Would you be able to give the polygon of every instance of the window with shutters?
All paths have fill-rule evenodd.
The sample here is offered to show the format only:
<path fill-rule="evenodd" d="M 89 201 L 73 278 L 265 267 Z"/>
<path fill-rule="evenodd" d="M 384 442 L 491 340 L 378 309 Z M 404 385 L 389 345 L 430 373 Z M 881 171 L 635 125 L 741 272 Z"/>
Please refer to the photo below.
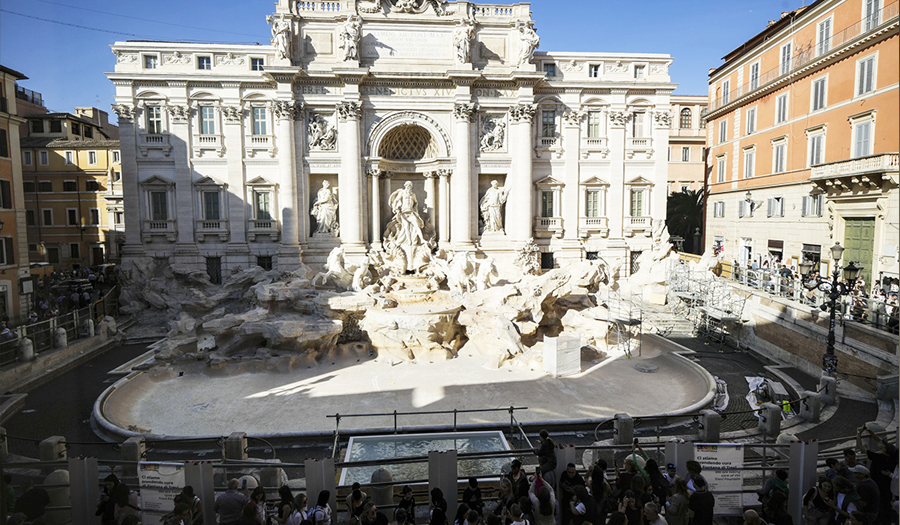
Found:
<path fill-rule="evenodd" d="M 55 119 L 54 120 L 50 120 L 49 124 L 50 132 L 53 133 L 58 133 L 62 132 L 62 124 L 61 120 Z"/>
<path fill-rule="evenodd" d="M 827 80 L 826 76 L 813 81 L 812 85 L 811 110 L 816 111 L 823 109 L 826 105 Z"/>
<path fill-rule="evenodd" d="M 746 122 L 746 134 L 753 134 L 756 130 L 756 118 L 757 110 L 755 106 L 747 109 L 745 118 Z"/>
<path fill-rule="evenodd" d="M 850 119 L 852 127 L 852 157 L 855 158 L 871 155 L 873 151 L 874 121 L 874 112 L 868 112 L 868 113 L 851 117 Z"/>
<path fill-rule="evenodd" d="M 727 139 L 727 119 L 723 119 L 719 124 L 719 133 L 718 142 L 721 143 L 725 142 Z"/>
<path fill-rule="evenodd" d="M 221 220 L 220 201 L 220 191 L 202 191 L 202 218 L 205 220 Z"/>
<path fill-rule="evenodd" d="M 782 76 L 790 72 L 791 68 L 792 48 L 792 43 L 787 43 L 781 47 L 780 58 L 780 72 Z"/>
<path fill-rule="evenodd" d="M 26 209 L 26 225 L 29 226 L 35 226 L 36 224 L 36 215 L 35 210 L 28 209 L 27 211 Z"/>
<path fill-rule="evenodd" d="M 808 140 L 808 165 L 813 166 L 824 163 L 825 141 L 825 134 L 823 126 L 807 132 Z"/>
<path fill-rule="evenodd" d="M 33 155 L 32 151 L 24 150 L 26 151 L 22 151 L 23 162 L 23 166 L 32 166 L 33 164 Z"/>
<path fill-rule="evenodd" d="M 822 216 L 822 211 L 823 195 L 819 194 L 803 196 L 802 201 L 802 216 L 807 217 L 818 217 Z"/>
<path fill-rule="evenodd" d="M 0 179 L 0 207 L 7 209 L 12 209 L 13 205 L 12 186 L 10 181 L 6 180 Z"/>
<path fill-rule="evenodd" d="M 38 181 L 38 192 L 43 193 L 53 193 L 52 183 L 51 181 Z"/>
<path fill-rule="evenodd" d="M 788 118 L 788 95 L 787 93 L 780 95 L 776 99 L 776 112 L 775 123 L 781 123 L 785 122 Z"/>
<path fill-rule="evenodd" d="M 88 151 L 88 164 L 91 165 L 97 165 L 97 152 L 95 151 Z"/>
<path fill-rule="evenodd" d="M 781 137 L 772 141 L 773 155 L 772 173 L 783 173 L 786 169 L 787 147 L 787 141 L 785 137 Z"/>
<path fill-rule="evenodd" d="M 70 258 L 75 259 L 80 259 L 81 255 L 80 244 L 78 243 L 70 243 L 69 246 Z"/>
<path fill-rule="evenodd" d="M 101 221 L 100 210 L 97 208 L 92 208 L 89 210 L 90 220 L 90 225 L 100 225 Z"/>
<path fill-rule="evenodd" d="M 717 182 L 721 183 L 726 181 L 727 171 L 727 157 L 724 155 L 717 157 Z"/>
<path fill-rule="evenodd" d="M 775 197 L 767 199 L 767 217 L 784 217 L 784 197 Z"/>
<path fill-rule="evenodd" d="M 738 216 L 742 218 L 743 217 L 753 217 L 753 203 L 745 200 L 740 200 L 738 203 L 739 207 L 738 212 Z"/>
<path fill-rule="evenodd" d="M 684 162 L 690 162 L 691 158 L 690 153 L 690 147 L 688 146 L 683 146 L 681 152 L 681 161 Z"/>
<path fill-rule="evenodd" d="M 23 189 L 24 193 L 35 193 L 36 191 L 35 181 L 23 181 Z"/>
<path fill-rule="evenodd" d="M 49 165 L 49 152 L 45 150 L 41 150 L 40 152 L 39 150 L 39 163 L 41 166 L 45 166 Z"/>
<path fill-rule="evenodd" d="M 85 191 L 90 192 L 97 192 L 101 191 L 101 189 L 99 181 L 92 179 L 85 181 Z"/>
<path fill-rule="evenodd" d="M 72 226 L 78 226 L 78 213 L 77 209 L 73 208 L 67 208 L 66 211 L 67 221 L 67 225 Z"/>
<path fill-rule="evenodd" d="M 73 180 L 65 180 L 67 181 L 63 181 L 63 191 L 66 192 L 76 192 L 77 190 L 77 182 Z"/>
<path fill-rule="evenodd" d="M 871 55 L 861 59 L 857 63 L 857 67 L 856 96 L 864 95 L 874 91 L 875 87 L 876 73 L 875 69 L 876 63 L 876 55 Z"/>
<path fill-rule="evenodd" d="M 759 86 L 759 79 L 760 63 L 756 62 L 750 66 L 750 90 L 756 90 Z"/>
<path fill-rule="evenodd" d="M 747 179 L 752 178 L 755 174 L 755 146 L 751 146 L 743 150 L 743 178 Z"/>
<path fill-rule="evenodd" d="M 870 31 L 880 24 L 881 16 L 881 0 L 864 0 L 865 17 L 864 18 L 866 31 Z"/>
<path fill-rule="evenodd" d="M 2 261 L 0 261 L 0 266 L 16 265 L 15 256 L 15 239 L 8 237 L 0 238 L 0 242 L 2 242 L 2 250 L 0 250 L 0 256 L 2 256 Z"/>
<path fill-rule="evenodd" d="M 161 221 L 168 220 L 168 192 L 162 191 L 150 191 L 149 194 L 150 220 L 155 221 Z"/>
<path fill-rule="evenodd" d="M 10 157 L 10 149 L 8 137 L 7 130 L 3 128 L 0 128 L 0 157 Z"/>
<path fill-rule="evenodd" d="M 728 104 L 730 97 L 730 80 L 725 80 L 722 84 L 722 105 Z"/>
<path fill-rule="evenodd" d="M 35 120 L 31 121 L 31 129 L 32 133 L 43 133 L 44 131 L 44 121 L 42 120 Z"/>
<path fill-rule="evenodd" d="M 713 210 L 714 212 L 714 217 L 725 217 L 725 201 L 714 202 Z"/>
<path fill-rule="evenodd" d="M 817 56 L 823 55 L 829 51 L 831 46 L 832 26 L 832 18 L 828 18 L 818 23 L 817 38 Z"/>

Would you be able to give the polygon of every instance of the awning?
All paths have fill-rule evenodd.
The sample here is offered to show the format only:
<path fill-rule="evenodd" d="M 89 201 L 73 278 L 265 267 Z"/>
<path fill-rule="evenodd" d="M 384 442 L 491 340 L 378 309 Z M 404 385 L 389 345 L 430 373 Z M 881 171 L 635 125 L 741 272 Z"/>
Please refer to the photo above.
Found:
<path fill-rule="evenodd" d="M 783 247 L 784 241 L 780 240 L 768 240 L 768 247 L 769 251 L 782 251 Z"/>
<path fill-rule="evenodd" d="M 802 252 L 804 253 L 821 254 L 821 245 L 802 244 Z"/>

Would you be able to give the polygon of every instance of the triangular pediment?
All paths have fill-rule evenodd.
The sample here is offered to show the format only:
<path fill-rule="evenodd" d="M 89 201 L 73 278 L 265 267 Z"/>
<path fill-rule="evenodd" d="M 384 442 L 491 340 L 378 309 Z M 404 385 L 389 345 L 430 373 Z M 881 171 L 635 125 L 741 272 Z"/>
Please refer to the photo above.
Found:
<path fill-rule="evenodd" d="M 654 182 L 641 176 L 640 176 L 631 180 L 626 183 L 628 185 L 646 185 L 650 186 L 654 185 Z"/>
<path fill-rule="evenodd" d="M 194 186 L 217 186 L 221 187 L 227 184 L 220 182 L 213 178 L 208 176 L 204 176 L 194 182 Z"/>
<path fill-rule="evenodd" d="M 259 185 L 274 186 L 274 183 L 261 176 L 258 176 L 253 179 L 248 181 L 246 184 L 249 185 Z"/>
<path fill-rule="evenodd" d="M 535 185 L 542 186 L 564 186 L 563 182 L 558 180 L 551 176 L 548 176 L 536 182 L 535 181 Z"/>
<path fill-rule="evenodd" d="M 141 182 L 142 185 L 173 185 L 173 182 L 159 175 L 155 175 Z"/>
<path fill-rule="evenodd" d="M 610 186 L 609 182 L 595 176 L 593 176 L 582 182 L 582 185 L 591 186 Z"/>

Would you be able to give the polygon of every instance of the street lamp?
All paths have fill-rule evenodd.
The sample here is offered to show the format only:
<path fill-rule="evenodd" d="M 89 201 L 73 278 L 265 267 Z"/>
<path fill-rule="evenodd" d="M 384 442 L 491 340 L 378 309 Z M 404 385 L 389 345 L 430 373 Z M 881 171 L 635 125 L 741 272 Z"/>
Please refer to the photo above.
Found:
<path fill-rule="evenodd" d="M 823 280 L 806 288 L 811 289 L 819 289 L 826 293 L 830 303 L 829 328 L 826 350 L 823 360 L 824 375 L 835 376 L 837 368 L 837 357 L 835 351 L 835 321 L 836 303 L 838 298 L 851 292 L 853 285 L 859 273 L 864 268 L 851 261 L 847 266 L 843 268 L 844 277 L 848 284 L 840 282 L 841 269 L 839 264 L 845 249 L 837 242 L 831 249 L 832 258 L 835 266 L 831 281 Z M 800 266 L 801 274 L 806 278 L 812 270 L 813 264 L 805 260 Z"/>

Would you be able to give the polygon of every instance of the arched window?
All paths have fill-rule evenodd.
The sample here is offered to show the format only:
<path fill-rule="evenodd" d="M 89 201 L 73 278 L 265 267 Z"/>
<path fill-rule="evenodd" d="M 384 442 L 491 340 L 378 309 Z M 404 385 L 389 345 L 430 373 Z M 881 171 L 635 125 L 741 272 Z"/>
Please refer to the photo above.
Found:
<path fill-rule="evenodd" d="M 692 129 L 692 111 L 688 108 L 683 108 L 680 113 L 680 128 L 685 129 Z"/>

